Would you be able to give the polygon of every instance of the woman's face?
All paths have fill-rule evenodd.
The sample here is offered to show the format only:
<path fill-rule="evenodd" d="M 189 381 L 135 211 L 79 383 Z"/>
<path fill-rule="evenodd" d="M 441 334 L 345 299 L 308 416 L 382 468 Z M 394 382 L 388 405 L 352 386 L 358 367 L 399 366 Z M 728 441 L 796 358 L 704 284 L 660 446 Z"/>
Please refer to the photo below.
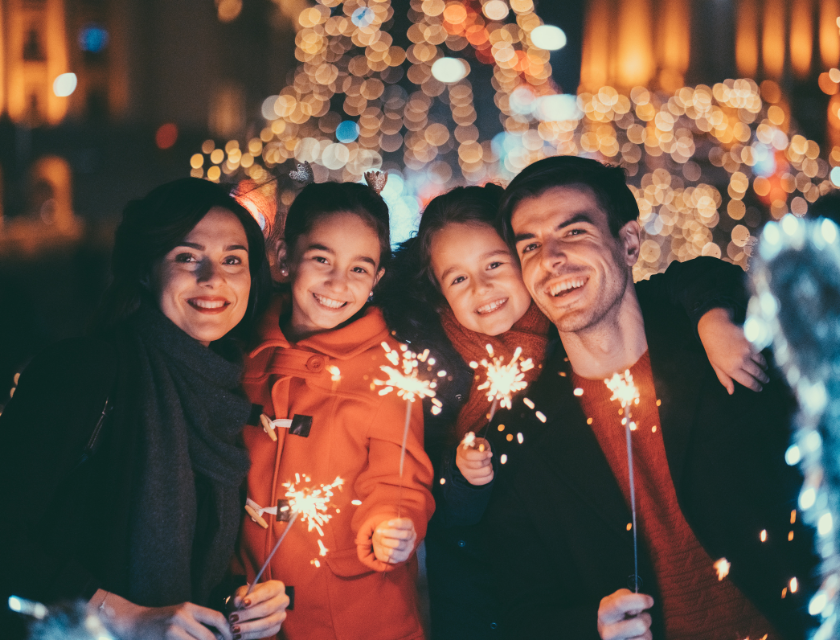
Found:
<path fill-rule="evenodd" d="M 381 249 L 376 231 L 357 214 L 346 212 L 339 212 L 319 218 L 309 232 L 299 237 L 288 261 L 293 296 L 292 315 L 287 331 L 291 340 L 299 340 L 307 336 L 335 328 L 353 317 L 365 304 L 371 291 L 384 272 L 379 266 Z"/>
<path fill-rule="evenodd" d="M 220 207 L 213 207 L 179 244 L 154 265 L 152 275 L 152 287 L 161 311 L 175 324 L 193 338 L 206 346 L 224 336 L 242 320 L 247 308 L 251 282 L 247 238 L 243 225 L 231 211 Z"/>
<path fill-rule="evenodd" d="M 527 311 L 531 302 L 531 298 L 523 282 L 518 262 L 502 238 L 490 225 L 481 223 L 451 223 L 433 234 L 431 245 L 431 267 L 441 290 L 459 323 L 468 329 L 491 336 L 496 336 L 509 330 Z"/>

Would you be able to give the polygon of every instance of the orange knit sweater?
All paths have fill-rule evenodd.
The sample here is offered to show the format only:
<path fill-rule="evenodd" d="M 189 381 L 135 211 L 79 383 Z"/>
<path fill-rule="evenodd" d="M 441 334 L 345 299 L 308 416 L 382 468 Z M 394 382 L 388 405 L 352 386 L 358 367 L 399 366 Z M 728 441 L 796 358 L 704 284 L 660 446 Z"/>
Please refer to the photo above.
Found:
<path fill-rule="evenodd" d="M 730 580 L 719 580 L 713 560 L 702 547 L 682 513 L 668 465 L 660 423 L 649 355 L 645 353 L 631 369 L 634 381 L 640 392 L 640 403 L 631 407 L 631 420 L 638 425 L 632 436 L 636 490 L 637 523 L 640 543 L 646 545 L 651 558 L 659 587 L 668 640 L 714 640 L 719 639 L 777 637 L 770 625 Z M 630 500 L 625 428 L 621 423 L 623 415 L 618 401 L 610 401 L 611 393 L 602 380 L 590 380 L 573 375 L 575 387 L 582 389 L 581 404 L 628 504 Z"/>

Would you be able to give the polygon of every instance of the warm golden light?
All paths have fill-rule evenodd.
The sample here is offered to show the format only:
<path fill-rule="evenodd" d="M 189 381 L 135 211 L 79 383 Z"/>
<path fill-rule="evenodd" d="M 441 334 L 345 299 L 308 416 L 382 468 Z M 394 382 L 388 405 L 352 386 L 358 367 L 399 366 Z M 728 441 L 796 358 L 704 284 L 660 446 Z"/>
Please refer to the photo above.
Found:
<path fill-rule="evenodd" d="M 609 0 L 592 0 L 589 4 L 586 18 L 585 33 L 582 54 L 581 83 L 585 88 L 596 89 L 606 84 L 610 77 L 609 66 L 610 36 L 609 32 L 610 16 Z"/>
<path fill-rule="evenodd" d="M 756 5 L 756 0 L 742 0 L 738 8 L 736 31 L 736 63 L 739 74 L 745 77 L 755 77 L 758 67 L 758 34 L 757 30 L 758 16 Z"/>
<path fill-rule="evenodd" d="M 687 71 L 689 64 L 690 34 L 690 12 L 687 0 L 667 0 L 662 7 L 660 15 L 660 20 L 656 38 L 660 45 L 660 54 L 659 58 L 661 66 L 676 72 L 681 75 Z"/>
<path fill-rule="evenodd" d="M 797 0 L 791 4 L 790 33 L 790 57 L 792 70 L 798 78 L 807 78 L 810 73 L 813 46 L 812 37 L 813 22 L 812 24 L 813 7 L 812 0 Z"/>
<path fill-rule="evenodd" d="M 840 1 L 836 0 L 820 0 L 819 29 L 819 36 L 820 54 L 823 68 L 827 70 L 834 67 L 837 67 L 840 60 L 840 33 L 838 33 L 837 18 L 840 13 Z"/>
<path fill-rule="evenodd" d="M 651 14 L 650 0 L 625 0 L 620 3 L 618 20 L 619 28 L 617 48 L 617 71 L 616 78 L 619 85 L 626 87 L 649 84 L 654 74 L 654 67 L 652 47 Z"/>
<path fill-rule="evenodd" d="M 762 50 L 763 70 L 767 76 L 778 79 L 784 71 L 785 55 L 785 8 L 783 0 L 765 0 L 764 7 Z"/>

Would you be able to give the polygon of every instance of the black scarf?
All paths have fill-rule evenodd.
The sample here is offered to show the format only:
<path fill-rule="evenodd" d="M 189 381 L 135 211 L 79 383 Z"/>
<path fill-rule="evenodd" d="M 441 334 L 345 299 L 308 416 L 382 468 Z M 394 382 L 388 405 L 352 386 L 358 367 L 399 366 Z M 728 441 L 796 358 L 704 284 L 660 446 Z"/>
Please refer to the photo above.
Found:
<path fill-rule="evenodd" d="M 131 375 L 139 386 L 128 394 L 135 396 L 138 415 L 129 418 L 139 422 L 140 440 L 139 480 L 133 492 L 129 554 L 129 600 L 144 606 L 163 606 L 186 601 L 205 604 L 212 589 L 222 580 L 235 545 L 241 517 L 240 486 L 249 468 L 248 454 L 238 443 L 238 437 L 248 417 L 251 405 L 239 390 L 242 366 L 231 362 L 192 339 L 157 309 L 144 305 L 130 321 L 138 370 Z M 197 482 L 200 488 L 202 518 L 197 531 Z"/>

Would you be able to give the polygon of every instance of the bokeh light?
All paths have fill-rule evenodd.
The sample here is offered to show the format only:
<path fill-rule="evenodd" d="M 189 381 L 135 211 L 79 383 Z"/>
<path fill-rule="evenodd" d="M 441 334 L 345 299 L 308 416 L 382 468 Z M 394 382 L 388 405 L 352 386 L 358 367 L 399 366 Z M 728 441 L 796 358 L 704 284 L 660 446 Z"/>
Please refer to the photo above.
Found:
<path fill-rule="evenodd" d="M 77 77 L 75 73 L 63 73 L 56 77 L 53 83 L 53 92 L 58 97 L 67 97 L 73 94 L 77 86 Z"/>

